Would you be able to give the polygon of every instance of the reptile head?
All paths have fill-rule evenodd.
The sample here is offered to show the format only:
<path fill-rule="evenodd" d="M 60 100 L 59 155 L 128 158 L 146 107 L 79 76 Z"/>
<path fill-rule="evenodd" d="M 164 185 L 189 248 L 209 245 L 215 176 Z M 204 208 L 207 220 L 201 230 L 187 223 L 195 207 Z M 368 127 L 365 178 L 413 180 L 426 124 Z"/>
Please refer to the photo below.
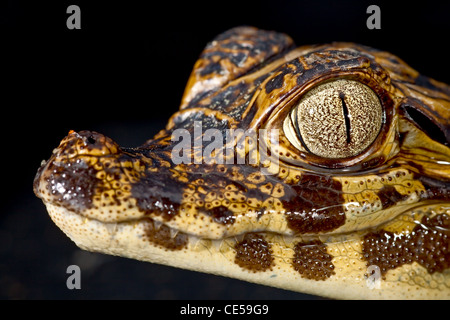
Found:
<path fill-rule="evenodd" d="M 392 54 L 350 43 L 295 47 L 289 36 L 242 26 L 225 32 L 208 44 L 194 67 L 179 109 L 170 119 L 165 129 L 138 148 L 122 148 L 109 138 L 92 131 L 70 132 L 39 170 L 34 183 L 34 191 L 44 202 L 54 222 L 82 248 L 196 270 L 220 274 L 288 289 L 335 297 L 425 297 L 450 297 L 450 87 L 421 75 Z M 369 289 L 373 271 L 381 283 L 378 290 Z"/>

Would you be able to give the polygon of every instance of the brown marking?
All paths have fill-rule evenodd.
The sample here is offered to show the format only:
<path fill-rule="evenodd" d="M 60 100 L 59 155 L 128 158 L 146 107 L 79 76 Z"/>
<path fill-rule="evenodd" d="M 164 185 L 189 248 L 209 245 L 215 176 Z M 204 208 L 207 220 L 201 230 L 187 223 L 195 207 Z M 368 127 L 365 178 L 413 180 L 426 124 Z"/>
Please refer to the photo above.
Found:
<path fill-rule="evenodd" d="M 313 280 L 326 280 L 335 273 L 331 255 L 327 253 L 326 245 L 318 240 L 315 240 L 308 243 L 304 243 L 300 242 L 295 245 L 294 250 L 294 257 L 292 263 L 293 268 L 301 274 L 305 278 Z"/>
<path fill-rule="evenodd" d="M 292 187 L 293 193 L 289 200 L 283 200 L 282 202 L 286 211 L 285 213 L 289 228 L 298 233 L 315 233 L 331 231 L 341 226 L 345 223 L 345 212 L 342 205 L 345 201 L 342 196 L 342 187 L 341 183 L 330 178 L 318 175 L 308 174 L 303 174 L 298 184 Z"/>
<path fill-rule="evenodd" d="M 377 193 L 377 194 L 380 199 L 382 206 L 383 210 L 396 205 L 400 202 L 408 198 L 408 195 L 403 195 L 398 192 L 393 185 L 384 185 Z"/>
<path fill-rule="evenodd" d="M 390 270 L 401 266 L 405 264 L 409 264 L 416 262 L 423 266 L 431 274 L 435 272 L 441 272 L 450 267 L 450 216 L 444 214 L 440 214 L 432 218 L 424 216 L 420 224 L 416 225 L 411 233 L 399 235 L 382 230 L 377 232 L 372 232 L 366 235 L 363 240 L 363 256 L 367 262 L 367 266 L 376 265 L 380 268 L 381 274 L 384 275 Z"/>
<path fill-rule="evenodd" d="M 186 247 L 188 243 L 188 237 L 185 233 L 179 232 L 175 235 L 171 232 L 169 227 L 165 225 L 161 225 L 158 229 L 156 226 L 154 220 L 150 219 L 145 219 L 146 223 L 145 228 L 145 235 L 147 240 L 160 247 L 173 251 L 182 249 Z"/>
<path fill-rule="evenodd" d="M 48 193 L 52 195 L 54 203 L 62 206 L 77 213 L 83 210 L 93 208 L 93 200 L 98 191 L 98 188 L 101 184 L 102 180 L 96 178 L 96 170 L 92 167 L 90 167 L 83 161 L 71 163 L 65 163 L 61 162 L 57 165 L 53 162 L 49 163 L 45 173 L 49 176 L 44 180 L 48 181 L 46 185 Z M 35 181 L 35 193 L 39 194 L 38 188 L 40 176 L 38 172 Z"/>
<path fill-rule="evenodd" d="M 271 93 L 273 90 L 278 89 L 282 87 L 284 83 L 284 76 L 288 73 L 293 72 L 293 70 L 287 67 L 283 67 L 285 68 L 281 68 L 281 72 L 269 80 L 265 85 L 265 90 L 267 94 Z"/>
<path fill-rule="evenodd" d="M 237 242 L 234 247 L 236 251 L 235 262 L 237 264 L 244 269 L 254 272 L 258 272 L 263 271 L 270 270 L 274 264 L 274 260 L 270 244 L 265 240 L 263 236 L 253 233 L 248 233 L 241 242 Z"/>
<path fill-rule="evenodd" d="M 167 168 L 159 166 L 158 172 L 147 173 L 138 180 L 131 184 L 131 191 L 132 197 L 136 199 L 138 209 L 148 215 L 156 215 L 160 216 L 166 221 L 170 220 L 179 213 L 180 205 L 184 188 L 186 187 L 186 183 L 173 178 L 173 173 Z M 154 160 L 154 166 L 158 166 Z M 152 155 L 156 157 L 156 152 Z"/>
<path fill-rule="evenodd" d="M 162 197 L 157 199 L 152 202 L 148 201 L 145 209 L 140 209 L 146 215 L 160 216 L 166 221 L 170 220 L 179 213 L 180 205 L 176 203 L 171 202 L 168 198 Z M 138 205 L 142 205 L 141 202 L 138 202 Z"/>
<path fill-rule="evenodd" d="M 423 185 L 427 192 L 420 194 L 421 198 L 425 199 L 434 200 L 438 200 L 447 202 L 450 201 L 450 181 L 444 181 L 444 179 L 440 180 L 429 177 L 423 175 L 419 175 L 415 174 L 415 179 L 419 180 Z"/>
<path fill-rule="evenodd" d="M 33 184 L 34 191 L 37 196 L 43 198 L 48 194 L 56 205 L 62 206 L 70 210 L 78 213 L 84 210 L 93 208 L 93 201 L 95 196 L 110 188 L 109 183 L 103 179 L 97 178 L 98 170 L 89 161 L 105 155 L 111 156 L 111 161 L 116 161 L 116 156 L 118 153 L 118 147 L 115 142 L 101 134 L 90 131 L 82 131 L 78 133 L 70 131 L 68 136 L 64 138 L 49 160 L 43 164 L 36 174 Z M 117 180 L 117 176 L 113 174 L 114 169 L 107 168 L 99 161 L 100 168 L 105 172 L 106 176 Z M 86 161 L 77 156 L 85 156 Z"/>
<path fill-rule="evenodd" d="M 285 50 L 292 46 L 293 42 L 289 36 L 283 34 L 270 31 L 259 30 L 252 27 L 236 27 L 225 32 L 219 35 L 211 42 L 205 48 L 196 64 L 187 84 L 184 95 L 182 99 L 181 109 L 194 106 L 202 99 L 206 97 L 213 92 L 225 86 L 225 84 L 239 77 L 262 64 L 262 62 L 267 61 L 272 59 Z M 208 80 L 214 77 L 215 79 L 213 86 Z"/>
<path fill-rule="evenodd" d="M 215 222 L 226 225 L 227 224 L 232 224 L 235 222 L 236 218 L 233 213 L 234 212 L 230 211 L 226 206 L 221 205 L 217 207 L 215 207 L 207 211 L 206 210 L 206 214 L 211 216 Z"/>

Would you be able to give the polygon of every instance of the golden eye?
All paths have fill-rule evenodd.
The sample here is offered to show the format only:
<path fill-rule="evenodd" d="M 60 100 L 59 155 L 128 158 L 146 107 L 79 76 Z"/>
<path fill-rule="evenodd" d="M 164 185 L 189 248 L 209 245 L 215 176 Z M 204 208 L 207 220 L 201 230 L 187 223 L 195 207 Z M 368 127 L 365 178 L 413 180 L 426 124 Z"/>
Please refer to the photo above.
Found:
<path fill-rule="evenodd" d="M 380 131 L 383 120 L 383 109 L 379 99 L 375 92 L 367 86 L 357 81 L 345 79 L 341 79 L 328 82 L 317 86 L 304 95 L 301 99 L 292 109 L 284 121 L 283 127 L 286 137 L 298 149 L 326 158 L 337 159 L 350 157 L 358 155 L 373 143 Z"/>

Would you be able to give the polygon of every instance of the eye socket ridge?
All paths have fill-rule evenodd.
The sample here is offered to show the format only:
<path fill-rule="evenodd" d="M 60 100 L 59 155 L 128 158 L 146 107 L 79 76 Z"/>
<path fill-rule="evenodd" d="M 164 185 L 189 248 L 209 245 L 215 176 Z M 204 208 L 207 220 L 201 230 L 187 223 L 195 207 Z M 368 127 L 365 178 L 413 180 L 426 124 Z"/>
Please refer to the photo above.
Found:
<path fill-rule="evenodd" d="M 290 143 L 299 150 L 325 159 L 343 159 L 359 155 L 375 141 L 382 127 L 384 119 L 384 110 L 379 98 L 375 92 L 368 86 L 358 81 L 349 79 L 335 79 L 318 85 L 310 90 L 294 105 L 283 123 L 283 130 Z"/>

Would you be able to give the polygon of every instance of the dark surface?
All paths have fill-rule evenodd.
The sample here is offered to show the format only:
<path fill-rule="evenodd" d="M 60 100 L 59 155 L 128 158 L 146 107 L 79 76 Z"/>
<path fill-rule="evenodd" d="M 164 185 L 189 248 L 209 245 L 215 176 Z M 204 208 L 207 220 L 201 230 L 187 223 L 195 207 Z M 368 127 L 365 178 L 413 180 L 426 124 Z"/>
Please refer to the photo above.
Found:
<path fill-rule="evenodd" d="M 385 1 L 257 1 L 253 2 L 231 1 L 199 3 L 190 2 L 158 4 L 151 3 L 144 7 L 123 2 L 65 2 L 29 3 L 10 0 L 0 5 L 0 29 L 2 33 L 2 87 L 2 156 L 3 182 L 0 218 L 0 299 L 116 299 L 301 299 L 313 297 L 229 279 L 119 258 L 82 252 L 51 222 L 42 203 L 32 192 L 33 177 L 42 160 L 47 158 L 69 130 L 96 130 L 125 146 L 137 146 L 156 133 L 178 107 L 185 85 L 196 59 L 207 42 L 220 33 L 237 25 L 248 25 L 288 33 L 298 45 L 338 41 L 358 42 L 394 53 L 423 74 L 450 84 L 450 64 L 448 60 L 448 35 L 450 31 L 450 3 L 429 1 L 423 4 L 407 2 L 393 4 Z M 72 264 L 80 265 L 82 272 L 82 290 L 66 289 L 66 267 Z M 82 14 L 82 30 L 66 29 L 66 7 L 71 4 L 79 4 Z M 371 3 L 381 6 L 381 30 L 368 30 L 366 26 L 366 9 Z"/>

